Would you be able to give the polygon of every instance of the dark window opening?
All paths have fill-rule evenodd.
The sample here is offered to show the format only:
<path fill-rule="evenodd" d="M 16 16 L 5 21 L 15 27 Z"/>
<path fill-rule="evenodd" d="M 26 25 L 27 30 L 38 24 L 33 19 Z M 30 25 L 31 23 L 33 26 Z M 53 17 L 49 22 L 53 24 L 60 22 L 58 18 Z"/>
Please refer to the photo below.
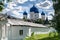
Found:
<path fill-rule="evenodd" d="M 19 33 L 21 35 L 23 35 L 23 30 L 20 30 Z"/>

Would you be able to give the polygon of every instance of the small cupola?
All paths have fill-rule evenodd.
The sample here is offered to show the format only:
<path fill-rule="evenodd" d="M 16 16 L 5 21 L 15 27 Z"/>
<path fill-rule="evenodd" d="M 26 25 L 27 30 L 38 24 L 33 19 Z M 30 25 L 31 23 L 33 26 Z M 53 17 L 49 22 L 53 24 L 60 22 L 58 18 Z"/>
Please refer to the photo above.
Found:
<path fill-rule="evenodd" d="M 41 15 L 45 15 L 44 11 L 43 13 L 42 11 Z"/>
<path fill-rule="evenodd" d="M 23 14 L 23 15 L 27 15 L 27 14 L 26 10 Z"/>
<path fill-rule="evenodd" d="M 30 8 L 30 12 L 39 13 L 38 9 L 35 7 L 35 5 L 33 5 L 33 7 Z"/>

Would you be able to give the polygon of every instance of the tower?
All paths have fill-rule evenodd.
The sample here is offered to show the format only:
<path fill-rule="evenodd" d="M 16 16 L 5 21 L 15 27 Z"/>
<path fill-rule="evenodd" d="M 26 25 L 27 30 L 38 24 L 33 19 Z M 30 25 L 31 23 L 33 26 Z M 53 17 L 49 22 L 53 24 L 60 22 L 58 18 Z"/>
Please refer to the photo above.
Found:
<path fill-rule="evenodd" d="M 23 19 L 27 19 L 27 13 L 26 10 L 23 14 Z"/>
<path fill-rule="evenodd" d="M 45 20 L 45 13 L 43 11 L 41 14 L 41 19 L 44 20 Z"/>
<path fill-rule="evenodd" d="M 37 20 L 39 17 L 39 12 L 37 8 L 33 5 L 34 6 L 30 8 L 30 19 L 33 20 Z"/>

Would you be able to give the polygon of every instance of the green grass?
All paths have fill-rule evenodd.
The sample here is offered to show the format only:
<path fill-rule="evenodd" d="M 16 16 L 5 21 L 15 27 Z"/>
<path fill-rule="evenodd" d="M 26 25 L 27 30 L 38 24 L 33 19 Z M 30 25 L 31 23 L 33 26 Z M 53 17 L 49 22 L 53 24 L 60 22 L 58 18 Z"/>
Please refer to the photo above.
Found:
<path fill-rule="evenodd" d="M 51 37 L 54 37 L 54 33 L 51 33 L 51 35 L 47 34 L 40 34 L 34 35 L 35 38 L 40 39 Z M 58 34 L 57 32 L 55 36 L 58 36 Z"/>
<path fill-rule="evenodd" d="M 32 36 L 30 38 L 35 38 L 33 40 L 60 40 L 60 36 L 58 35 L 58 33 L 56 33 L 56 35 L 54 35 L 54 33 L 51 33 L 51 35 L 48 34 L 36 34 L 36 35 L 34 35 L 33 37 Z M 32 40 L 32 39 L 31 40 Z"/>

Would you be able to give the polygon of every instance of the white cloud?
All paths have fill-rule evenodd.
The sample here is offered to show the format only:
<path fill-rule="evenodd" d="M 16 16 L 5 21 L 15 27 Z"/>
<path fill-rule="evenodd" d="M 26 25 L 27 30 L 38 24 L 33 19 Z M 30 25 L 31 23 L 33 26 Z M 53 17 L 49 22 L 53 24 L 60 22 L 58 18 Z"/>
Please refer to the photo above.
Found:
<path fill-rule="evenodd" d="M 52 15 L 50 14 L 54 15 L 54 12 L 49 12 L 49 15 Z"/>
<path fill-rule="evenodd" d="M 23 18 L 23 14 L 21 12 L 20 15 L 11 15 L 13 16 L 17 18 L 23 19 L 21 18 Z"/>
<path fill-rule="evenodd" d="M 12 4 L 8 4 L 10 5 L 6 6 L 10 9 L 13 9 Z"/>
<path fill-rule="evenodd" d="M 48 16 L 48 18 L 50 21 L 53 17 L 52 16 Z"/>
<path fill-rule="evenodd" d="M 41 18 L 41 13 L 39 13 L 39 18 Z"/>
<path fill-rule="evenodd" d="M 14 9 L 14 6 L 17 6 L 16 3 L 12 2 L 10 2 L 6 5 L 9 5 L 7 7 L 10 9 Z"/>
<path fill-rule="evenodd" d="M 15 14 L 11 16 L 13 16 L 18 18 L 23 18 L 23 13 L 22 12 L 27 11 L 28 12 L 28 18 L 30 18 L 30 15 L 29 14 L 31 13 L 29 12 L 29 8 L 32 7 L 32 4 L 28 6 L 27 6 L 26 7 L 24 6 L 23 8 L 22 6 L 18 6 L 14 2 L 12 2 L 8 4 L 8 8 L 5 9 L 5 13 L 6 11 L 11 11 L 12 12 L 12 14 Z M 48 13 L 50 15 L 50 14 L 53 14 L 54 12 L 52 12 L 52 10 L 46 10 L 49 9 L 50 7 L 52 7 L 52 3 L 50 1 L 47 0 L 41 3 L 42 4 L 42 6 L 39 6 L 40 5 L 40 3 L 37 3 L 36 6 L 38 6 L 39 8 L 41 8 L 41 9 L 46 9 L 45 11 L 48 11 L 49 13 Z M 29 0 L 16 0 L 18 2 L 22 4 L 25 2 Z M 47 1 L 48 5 L 50 5 L 50 6 L 47 6 L 45 7 L 43 6 L 43 4 L 45 4 Z M 48 16 L 49 19 L 52 19 L 52 16 Z M 41 14 L 39 13 L 39 18 L 41 18 Z M 36 1 L 36 0 L 30 0 L 30 1 Z M 13 6 L 17 6 L 17 7 L 13 7 Z M 15 9 L 14 11 L 13 9 Z M 21 13 L 20 13 L 21 12 Z"/>
<path fill-rule="evenodd" d="M 54 11 L 50 11 L 50 12 L 48 12 L 48 19 L 51 20 L 53 17 L 52 15 L 54 15 Z M 53 14 L 51 15 L 51 14 Z"/>
<path fill-rule="evenodd" d="M 4 10 L 3 8 L 3 13 L 6 13 L 11 10 L 9 8 L 5 8 Z"/>
<path fill-rule="evenodd" d="M 18 12 L 23 12 L 24 10 L 25 9 L 21 6 L 19 6 L 18 8 L 17 6 Z"/>
<path fill-rule="evenodd" d="M 45 1 L 37 4 L 35 5 L 39 7 L 39 8 L 48 9 L 53 5 L 53 3 L 49 1 Z"/>
<path fill-rule="evenodd" d="M 10 11 L 15 15 L 10 15 L 15 17 L 18 18 L 23 18 L 23 14 L 16 11 L 16 10 L 12 10 L 14 11 Z"/>
<path fill-rule="evenodd" d="M 35 0 L 29 0 L 32 1 L 37 1 Z"/>
<path fill-rule="evenodd" d="M 19 16 L 20 14 L 15 10 L 13 11 L 11 11 L 14 15 Z"/>
<path fill-rule="evenodd" d="M 22 4 L 27 1 L 29 0 L 17 0 L 17 2 Z"/>

